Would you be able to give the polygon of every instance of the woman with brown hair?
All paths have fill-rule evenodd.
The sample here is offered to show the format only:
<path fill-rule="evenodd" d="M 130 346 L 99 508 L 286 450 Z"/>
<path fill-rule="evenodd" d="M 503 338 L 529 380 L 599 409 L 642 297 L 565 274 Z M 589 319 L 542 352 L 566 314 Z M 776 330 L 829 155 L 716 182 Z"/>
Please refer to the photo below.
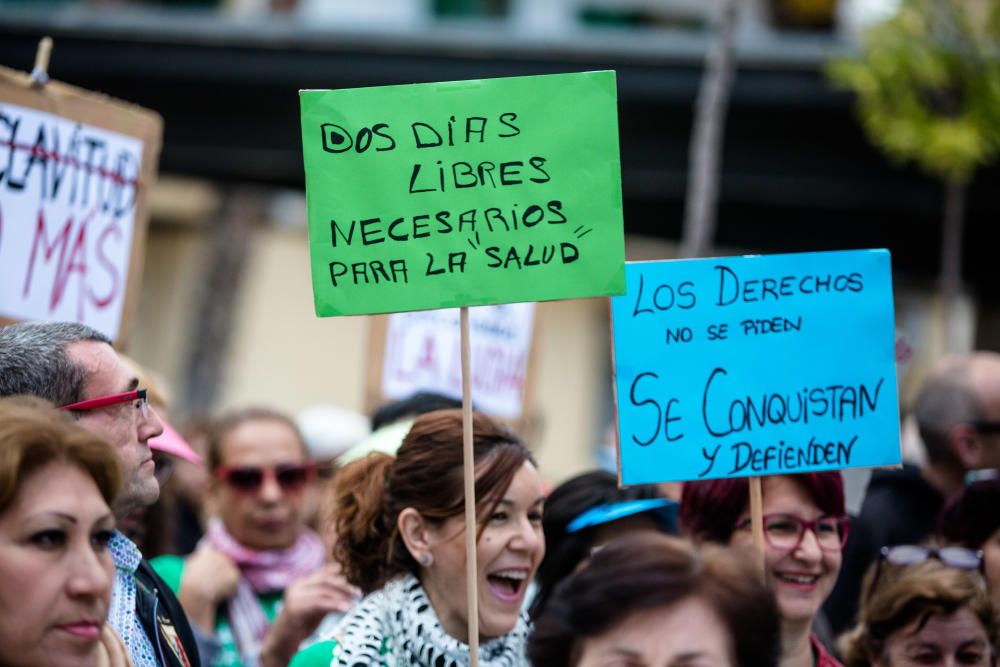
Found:
<path fill-rule="evenodd" d="M 11 667 L 124 667 L 132 664 L 121 640 L 107 623 L 114 568 L 108 545 L 116 524 L 110 507 L 123 482 L 119 458 L 109 444 L 80 427 L 44 400 L 26 397 L 0 398 L 0 664 Z"/>
<path fill-rule="evenodd" d="M 867 592 L 861 601 L 858 625 L 840 639 L 840 645 L 846 667 L 950 667 L 956 665 L 968 667 L 991 667 L 996 664 L 998 652 L 998 607 L 991 599 L 981 572 L 982 553 L 958 547 L 934 548 L 908 545 L 882 548 L 880 559 L 868 569 L 862 590 Z"/>
<path fill-rule="evenodd" d="M 376 453 L 348 464 L 336 477 L 336 559 L 342 563 L 348 580 L 359 586 L 368 596 L 340 622 L 328 640 L 311 647 L 292 660 L 293 667 L 350 665 L 456 667 L 469 664 L 463 469 L 462 414 L 458 409 L 427 413 L 416 420 L 394 458 Z M 524 654 L 528 625 L 521 609 L 526 590 L 545 552 L 541 523 L 543 498 L 539 474 L 529 452 L 511 432 L 481 414 L 473 415 L 476 508 L 480 663 L 484 667 L 515 667 L 526 664 Z"/>
<path fill-rule="evenodd" d="M 651 532 L 630 534 L 601 548 L 582 569 L 561 582 L 539 619 L 529 642 L 528 654 L 534 667 L 593 667 L 624 664 L 652 667 L 695 664 L 710 667 L 775 667 L 780 651 L 778 614 L 775 601 L 754 571 L 751 561 L 723 547 L 708 547 L 699 553 L 689 542 Z"/>

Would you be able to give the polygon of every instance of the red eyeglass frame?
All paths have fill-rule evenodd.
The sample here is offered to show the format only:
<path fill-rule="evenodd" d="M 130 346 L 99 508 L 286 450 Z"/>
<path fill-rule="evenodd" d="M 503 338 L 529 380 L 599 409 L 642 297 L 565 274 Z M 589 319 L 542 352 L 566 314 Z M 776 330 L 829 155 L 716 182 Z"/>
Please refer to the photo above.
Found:
<path fill-rule="evenodd" d="M 114 405 L 130 402 L 136 400 L 142 400 L 142 409 L 144 418 L 148 418 L 148 401 L 146 389 L 137 389 L 132 391 L 116 394 L 98 397 L 61 406 L 60 409 L 78 411 L 88 411 Z"/>
<path fill-rule="evenodd" d="M 793 551 L 799 548 L 807 530 L 813 533 L 822 551 L 834 553 L 838 551 L 842 552 L 845 547 L 850 531 L 851 524 L 850 519 L 847 515 L 824 515 L 812 520 L 803 519 L 793 514 L 785 513 L 773 513 L 762 516 L 762 522 L 765 528 L 764 533 L 765 540 L 772 548 Z M 767 523 L 770 518 L 780 518 L 794 522 L 798 526 L 799 532 L 798 540 L 793 548 L 777 547 L 773 545 L 766 529 Z M 816 529 L 821 520 L 832 519 L 838 523 L 839 531 L 840 545 L 838 549 L 829 549 L 822 546 L 819 542 L 819 534 Z M 751 519 L 747 518 L 737 522 L 733 528 L 739 530 L 751 527 Z"/>

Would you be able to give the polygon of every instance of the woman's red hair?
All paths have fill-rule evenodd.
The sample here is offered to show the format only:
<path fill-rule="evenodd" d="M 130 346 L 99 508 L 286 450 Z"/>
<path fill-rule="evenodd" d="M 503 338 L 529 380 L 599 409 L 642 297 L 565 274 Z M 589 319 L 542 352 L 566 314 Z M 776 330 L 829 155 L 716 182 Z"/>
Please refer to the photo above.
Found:
<path fill-rule="evenodd" d="M 726 478 L 686 482 L 683 488 L 679 517 L 682 532 L 696 539 L 725 544 L 729 542 L 737 522 L 749 507 L 749 486 L 747 478 Z M 845 514 L 844 485 L 839 471 L 829 471 L 785 476 L 800 485 L 825 515 L 840 516 Z"/>

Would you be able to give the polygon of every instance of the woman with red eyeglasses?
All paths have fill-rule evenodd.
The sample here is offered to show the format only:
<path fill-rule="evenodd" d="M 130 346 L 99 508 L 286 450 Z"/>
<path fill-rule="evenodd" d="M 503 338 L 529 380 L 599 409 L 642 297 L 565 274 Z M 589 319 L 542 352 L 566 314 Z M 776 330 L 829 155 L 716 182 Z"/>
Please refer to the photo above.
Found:
<path fill-rule="evenodd" d="M 823 602 L 831 591 L 841 568 L 842 552 L 849 531 L 845 509 L 843 482 L 839 472 L 822 472 L 797 475 L 779 475 L 762 478 L 766 582 L 775 595 L 781 617 L 782 653 L 779 667 L 838 667 L 839 663 L 825 650 L 812 630 Z M 695 540 L 742 546 L 752 549 L 748 481 L 742 478 L 689 482 L 684 485 L 680 511 L 681 529 Z"/>
<path fill-rule="evenodd" d="M 326 551 L 320 537 L 305 526 L 305 511 L 314 476 L 302 439 L 293 421 L 282 413 L 262 408 L 250 408 L 227 414 L 213 423 L 208 432 L 208 461 L 212 474 L 207 500 L 211 515 L 206 534 L 196 550 L 189 557 L 164 556 L 153 560 L 153 566 L 177 594 L 197 634 L 203 664 L 218 667 L 283 666 L 327 614 L 346 612 L 360 594 L 341 577 L 338 565 L 326 563 Z"/>

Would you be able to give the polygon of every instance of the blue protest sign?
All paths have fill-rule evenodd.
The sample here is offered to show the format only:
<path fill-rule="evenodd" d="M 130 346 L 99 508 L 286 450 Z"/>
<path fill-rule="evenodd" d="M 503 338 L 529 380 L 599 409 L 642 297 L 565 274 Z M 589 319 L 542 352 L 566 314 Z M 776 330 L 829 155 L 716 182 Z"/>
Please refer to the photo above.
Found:
<path fill-rule="evenodd" d="M 613 341 L 621 481 L 626 484 L 789 473 L 898 464 L 900 459 L 890 254 L 885 250 L 850 251 L 631 263 L 626 265 L 626 295 L 612 298 Z"/>

